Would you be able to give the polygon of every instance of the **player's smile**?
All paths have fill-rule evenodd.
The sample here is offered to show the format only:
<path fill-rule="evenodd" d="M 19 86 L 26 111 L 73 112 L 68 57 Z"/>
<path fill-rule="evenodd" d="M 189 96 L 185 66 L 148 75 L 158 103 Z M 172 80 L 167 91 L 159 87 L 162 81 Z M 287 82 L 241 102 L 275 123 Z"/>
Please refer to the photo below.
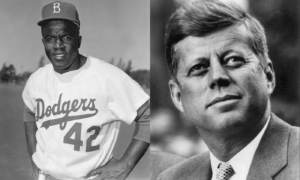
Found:
<path fill-rule="evenodd" d="M 58 61 L 62 60 L 66 57 L 66 53 L 55 53 L 53 54 L 56 61 L 57 59 Z"/>

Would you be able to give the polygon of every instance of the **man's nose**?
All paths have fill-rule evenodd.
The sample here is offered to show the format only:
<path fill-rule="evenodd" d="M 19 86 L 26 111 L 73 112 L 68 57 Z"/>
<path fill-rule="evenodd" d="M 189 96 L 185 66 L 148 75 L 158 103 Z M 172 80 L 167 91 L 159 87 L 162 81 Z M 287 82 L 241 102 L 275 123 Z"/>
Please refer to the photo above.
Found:
<path fill-rule="evenodd" d="M 61 38 L 60 37 L 56 37 L 56 41 L 54 43 L 54 48 L 59 49 L 64 47 L 64 44 Z"/>
<path fill-rule="evenodd" d="M 214 58 L 216 59 L 211 60 L 209 74 L 209 78 L 208 82 L 209 88 L 213 89 L 215 88 L 219 88 L 228 86 L 230 83 L 230 79 L 224 66 L 223 66 L 218 58 Z"/>

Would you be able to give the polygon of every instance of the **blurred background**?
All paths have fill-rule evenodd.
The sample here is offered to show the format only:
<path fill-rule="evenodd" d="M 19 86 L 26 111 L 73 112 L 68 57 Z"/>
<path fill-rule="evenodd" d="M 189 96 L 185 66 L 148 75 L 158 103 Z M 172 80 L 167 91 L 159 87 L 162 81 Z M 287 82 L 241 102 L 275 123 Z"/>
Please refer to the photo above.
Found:
<path fill-rule="evenodd" d="M 290 124 L 300 126 L 300 78 L 299 70 L 300 50 L 300 0 L 259 0 L 235 0 L 238 4 L 262 23 L 266 31 L 270 59 L 272 60 L 276 77 L 276 88 L 271 98 L 272 110 L 275 114 Z M 168 152 L 186 157 L 189 157 L 207 150 L 207 147 L 199 135 L 195 127 L 180 113 L 175 108 L 171 100 L 169 92 L 168 83 L 170 78 L 164 58 L 164 34 L 167 21 L 176 8 L 188 0 L 151 0 L 151 74 L 151 137 L 151 150 L 159 150 Z"/>
<path fill-rule="evenodd" d="M 23 108 L 24 104 L 21 96 L 24 86 L 29 76 L 37 69 L 49 63 L 48 59 L 45 55 L 42 41 L 41 30 L 37 23 L 41 18 L 41 11 L 43 6 L 54 1 L 50 0 L 28 0 L 24 1 L 14 0 L 0 0 L 0 22 L 1 26 L 0 35 L 0 118 L 0 169 L 1 179 L 26 180 L 30 180 L 31 172 L 31 164 L 27 151 L 23 120 Z M 150 94 L 150 1 L 146 0 L 88 0 L 84 1 L 80 0 L 63 0 L 66 2 L 70 2 L 74 4 L 78 10 L 81 23 L 80 32 L 82 36 L 82 41 L 80 53 L 90 55 L 106 61 L 118 67 L 123 70 L 140 84 L 147 93 Z M 129 143 L 133 134 L 134 124 L 130 126 L 122 124 L 121 129 L 114 152 L 115 158 L 121 158 Z M 138 180 L 149 179 L 149 150 L 127 179 L 134 180 Z"/>

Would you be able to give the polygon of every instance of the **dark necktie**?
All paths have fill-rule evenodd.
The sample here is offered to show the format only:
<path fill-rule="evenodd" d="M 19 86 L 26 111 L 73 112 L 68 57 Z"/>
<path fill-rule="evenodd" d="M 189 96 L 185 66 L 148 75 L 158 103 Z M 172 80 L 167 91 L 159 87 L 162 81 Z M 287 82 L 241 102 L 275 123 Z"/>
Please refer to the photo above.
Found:
<path fill-rule="evenodd" d="M 227 180 L 235 173 L 231 165 L 227 163 L 221 163 L 218 165 L 217 180 Z"/>

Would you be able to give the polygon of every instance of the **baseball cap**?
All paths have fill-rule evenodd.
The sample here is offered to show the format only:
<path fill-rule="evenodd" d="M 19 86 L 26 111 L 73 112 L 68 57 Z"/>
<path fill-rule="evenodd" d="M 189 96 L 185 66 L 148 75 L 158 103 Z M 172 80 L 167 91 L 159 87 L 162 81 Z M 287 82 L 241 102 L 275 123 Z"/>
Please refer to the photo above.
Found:
<path fill-rule="evenodd" d="M 40 27 L 41 26 L 43 22 L 48 21 L 46 20 L 57 19 L 68 20 L 74 23 L 79 27 L 80 27 L 80 22 L 78 13 L 75 6 L 73 4 L 65 2 L 57 1 L 56 2 L 50 3 L 44 6 L 42 10 L 42 20 L 41 20 L 37 23 Z"/>

